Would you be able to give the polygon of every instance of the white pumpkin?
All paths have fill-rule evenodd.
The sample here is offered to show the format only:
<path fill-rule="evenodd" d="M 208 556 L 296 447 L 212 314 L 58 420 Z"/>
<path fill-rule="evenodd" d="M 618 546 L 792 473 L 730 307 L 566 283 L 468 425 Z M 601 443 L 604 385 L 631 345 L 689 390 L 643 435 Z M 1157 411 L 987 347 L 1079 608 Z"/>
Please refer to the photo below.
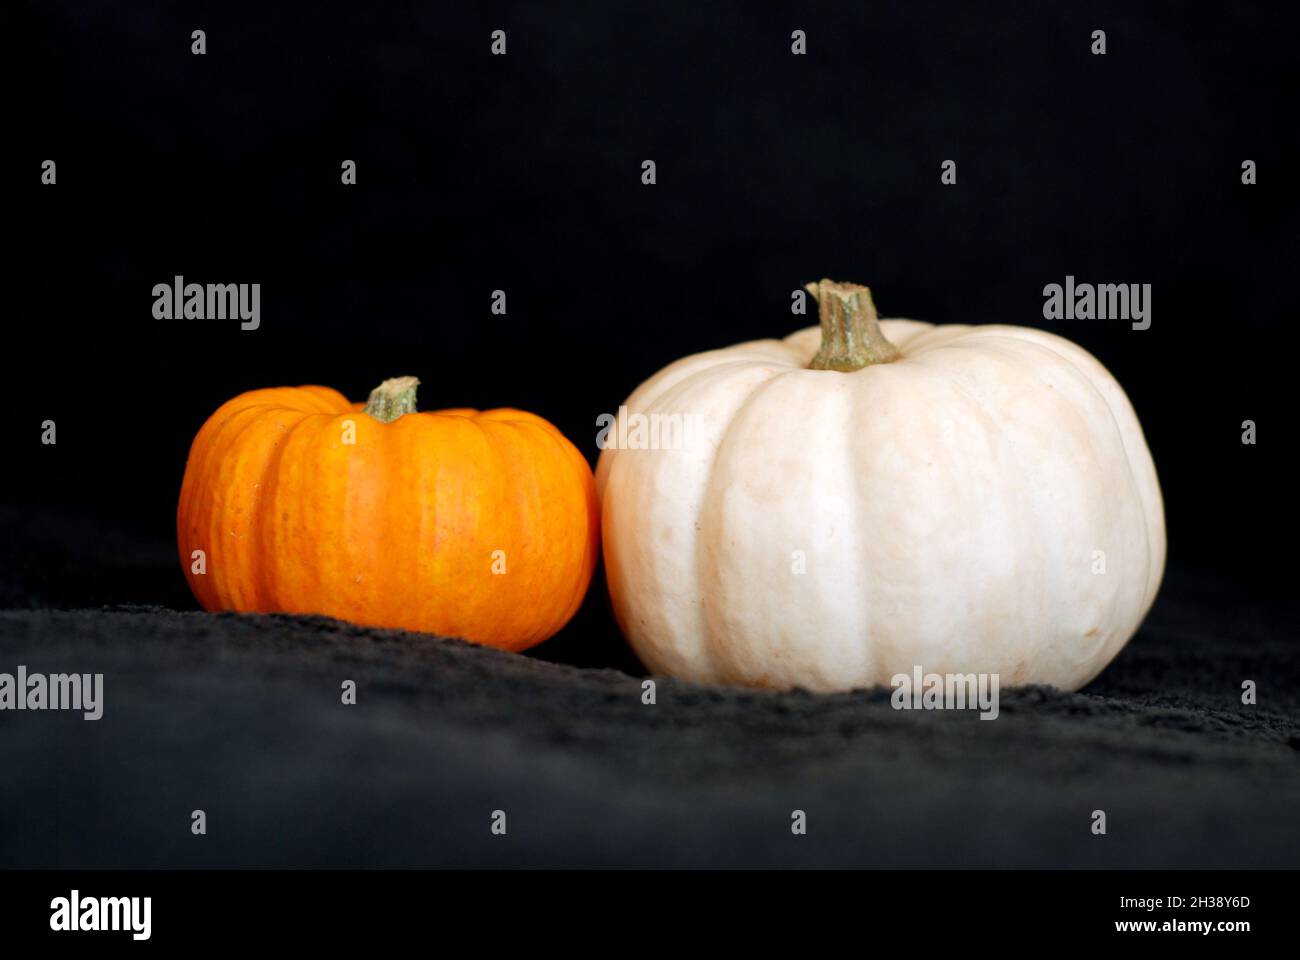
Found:
<path fill-rule="evenodd" d="M 903 319 L 878 321 L 868 287 L 824 281 L 808 288 L 819 301 L 821 327 L 690 356 L 663 369 L 632 393 L 598 462 L 605 563 L 616 619 L 651 672 L 695 681 L 830 691 L 885 684 L 918 666 L 928 673 L 997 673 L 1002 685 L 1042 683 L 1073 691 L 1095 678 L 1134 634 L 1157 594 L 1167 553 L 1162 500 L 1152 460 L 1133 409 L 1114 377 L 1084 349 L 1056 335 L 1016 326 L 939 326 Z M 656 420 L 665 427 L 658 449 L 630 449 L 655 435 Z"/>

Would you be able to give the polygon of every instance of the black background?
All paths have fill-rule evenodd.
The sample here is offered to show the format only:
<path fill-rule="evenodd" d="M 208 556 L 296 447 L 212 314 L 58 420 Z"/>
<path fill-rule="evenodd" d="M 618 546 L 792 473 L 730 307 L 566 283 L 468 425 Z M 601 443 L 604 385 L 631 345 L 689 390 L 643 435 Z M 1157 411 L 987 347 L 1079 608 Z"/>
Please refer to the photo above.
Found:
<path fill-rule="evenodd" d="M 408 5 L 314 4 L 299 10 L 171 3 L 50 5 L 24 9 L 21 127 L 8 152 L 19 167 L 18 294 L 5 360 L 11 457 L 2 496 L 26 509 L 69 512 L 156 546 L 174 544 L 174 507 L 190 439 L 216 406 L 246 388 L 317 381 L 360 399 L 385 376 L 420 376 L 422 406 L 522 406 L 552 419 L 595 462 L 595 420 L 658 368 L 687 353 L 793 330 L 816 319 L 790 316 L 790 291 L 821 275 L 872 284 L 883 315 L 947 322 L 1024 324 L 1054 330 L 1092 350 L 1128 391 L 1148 436 L 1166 499 L 1172 567 L 1214 572 L 1260 600 L 1285 593 L 1292 571 L 1273 554 L 1294 478 L 1287 465 L 1294 314 L 1295 208 L 1283 190 L 1295 158 L 1294 31 L 1265 8 L 1238 3 L 1195 18 L 1179 4 L 1099 5 L 800 4 L 775 10 L 737 3 Z M 261 282 L 262 328 L 244 333 L 234 321 L 153 320 L 152 287 L 179 274 L 194 282 Z M 1042 287 L 1070 274 L 1080 281 L 1152 284 L 1152 328 L 1138 333 L 1124 320 L 1044 321 Z M 40 421 L 58 422 L 58 446 L 40 446 Z M 41 159 L 57 160 L 58 185 L 39 184 Z M 490 32 L 507 30 L 508 55 L 489 55 Z M 1242 420 L 1259 422 L 1259 445 L 1240 444 Z M 489 313 L 492 290 L 507 291 L 508 316 Z M 1107 30 L 1108 54 L 1091 55 L 1091 30 Z M 794 28 L 808 32 L 808 55 L 790 54 Z M 340 184 L 342 160 L 357 161 L 358 185 Z M 958 184 L 940 185 L 940 163 L 957 161 Z M 207 31 L 207 55 L 189 53 L 194 28 Z M 1258 185 L 1240 183 L 1242 160 L 1258 163 Z M 657 162 L 658 184 L 641 185 L 642 160 Z"/>
<path fill-rule="evenodd" d="M 1300 671 L 1295 655 L 1293 415 L 1296 266 L 1295 6 L 1234 4 L 1205 15 L 1182 4 L 786 4 L 522 4 L 369 6 L 23 2 L 7 26 L 18 70 L 3 162 L 13 198 L 3 359 L 0 609 L 0 668 L 104 670 L 113 695 L 103 721 L 24 714 L 0 730 L 0 864 L 25 867 L 364 866 L 1296 866 Z M 596 420 L 662 365 L 689 353 L 810 325 L 789 312 L 791 290 L 822 276 L 869 283 L 884 316 L 1050 328 L 1090 349 L 1126 388 L 1145 429 L 1165 494 L 1171 564 L 1151 618 L 1112 666 L 1084 691 L 1004 690 L 1002 723 L 890 710 L 885 692 L 767 694 L 662 681 L 660 711 L 643 711 L 635 677 L 539 661 L 639 669 L 613 623 L 599 578 L 575 622 L 527 658 L 322 620 L 197 614 L 175 557 L 174 512 L 189 442 L 217 405 L 247 388 L 317 382 L 359 398 L 386 376 L 419 375 L 422 407 L 518 405 L 552 419 L 595 462 Z M 262 328 L 244 333 L 236 321 L 155 321 L 152 288 L 179 273 L 189 281 L 262 284 Z M 1080 282 L 1152 284 L 1151 329 L 1120 320 L 1044 321 L 1042 288 L 1073 274 Z M 487 834 L 487 810 L 511 808 L 511 844 Z M 209 807 L 214 834 L 197 841 L 187 831 L 192 807 Z M 361 705 L 340 714 L 339 677 L 358 678 Z M 789 810 L 810 810 L 810 835 L 790 837 Z M 1087 830 L 1095 806 L 1111 814 L 1108 838 Z M 1260 682 L 1259 708 L 1240 704 L 1242 678 Z M 490 56 L 490 31 L 508 31 L 508 55 Z M 39 184 L 43 159 L 57 160 L 58 185 Z M 807 31 L 808 55 L 790 54 L 791 30 Z M 489 313 L 493 289 L 508 293 L 506 318 Z M 207 31 L 207 55 L 190 54 L 191 30 Z M 58 422 L 58 445 L 39 443 L 44 419 Z M 343 160 L 357 161 L 358 185 L 339 183 Z M 1108 54 L 1090 54 L 1092 30 L 1107 31 Z M 1240 443 L 1244 419 L 1259 423 L 1259 444 Z M 1258 163 L 1258 185 L 1240 183 L 1244 159 Z M 148 610 L 85 611 L 103 604 L 157 604 Z M 658 184 L 641 184 L 643 160 L 657 162 Z M 939 182 L 946 159 L 958 162 L 956 186 Z"/>

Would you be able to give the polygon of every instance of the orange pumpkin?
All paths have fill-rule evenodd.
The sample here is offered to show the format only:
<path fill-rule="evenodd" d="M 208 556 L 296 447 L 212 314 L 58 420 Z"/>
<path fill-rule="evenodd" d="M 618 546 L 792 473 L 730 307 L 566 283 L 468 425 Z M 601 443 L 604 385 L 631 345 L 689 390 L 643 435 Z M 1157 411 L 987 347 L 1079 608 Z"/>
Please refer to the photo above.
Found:
<path fill-rule="evenodd" d="M 591 470 L 585 458 L 554 426 L 539 416 L 515 409 L 415 411 L 415 378 L 388 380 L 362 406 L 323 386 L 261 389 L 242 394 L 222 405 L 201 428 L 191 447 L 178 506 L 177 527 L 181 560 L 194 595 L 206 610 L 324 614 L 360 624 L 439 633 L 511 650 L 530 648 L 557 632 L 578 609 L 592 576 L 598 548 L 598 507 Z"/>

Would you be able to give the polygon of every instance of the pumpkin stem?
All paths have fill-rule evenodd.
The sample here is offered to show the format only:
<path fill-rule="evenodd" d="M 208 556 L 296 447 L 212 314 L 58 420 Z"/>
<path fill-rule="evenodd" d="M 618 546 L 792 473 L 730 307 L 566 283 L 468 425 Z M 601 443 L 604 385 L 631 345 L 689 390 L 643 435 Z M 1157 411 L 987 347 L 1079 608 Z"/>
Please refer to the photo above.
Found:
<path fill-rule="evenodd" d="M 364 412 L 383 423 L 391 423 L 407 413 L 416 413 L 416 394 L 419 381 L 416 377 L 406 376 L 387 379 L 372 391 L 364 408 Z"/>
<path fill-rule="evenodd" d="M 809 364 L 810 369 L 850 372 L 874 364 L 891 362 L 901 358 L 901 353 L 885 337 L 879 326 L 877 313 L 869 288 L 858 284 L 844 283 L 824 279 L 817 283 L 808 283 L 806 288 L 818 302 L 822 339 L 821 347 Z"/>

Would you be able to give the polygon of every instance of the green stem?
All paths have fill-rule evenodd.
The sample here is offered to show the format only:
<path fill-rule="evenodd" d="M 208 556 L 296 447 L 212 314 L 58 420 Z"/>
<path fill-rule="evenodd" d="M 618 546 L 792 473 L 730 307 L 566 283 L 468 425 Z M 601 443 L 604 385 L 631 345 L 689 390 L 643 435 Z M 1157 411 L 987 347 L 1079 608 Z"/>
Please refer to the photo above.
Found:
<path fill-rule="evenodd" d="M 416 394 L 419 383 L 418 378 L 406 376 L 386 380 L 372 391 L 363 411 L 383 423 L 391 423 L 405 414 L 416 412 Z"/>
<path fill-rule="evenodd" d="M 898 349 L 886 339 L 879 325 L 877 313 L 869 287 L 823 279 L 818 284 L 808 283 L 806 288 L 818 302 L 822 339 L 821 347 L 810 363 L 809 369 L 849 372 L 874 364 L 891 362 L 902 358 Z"/>

